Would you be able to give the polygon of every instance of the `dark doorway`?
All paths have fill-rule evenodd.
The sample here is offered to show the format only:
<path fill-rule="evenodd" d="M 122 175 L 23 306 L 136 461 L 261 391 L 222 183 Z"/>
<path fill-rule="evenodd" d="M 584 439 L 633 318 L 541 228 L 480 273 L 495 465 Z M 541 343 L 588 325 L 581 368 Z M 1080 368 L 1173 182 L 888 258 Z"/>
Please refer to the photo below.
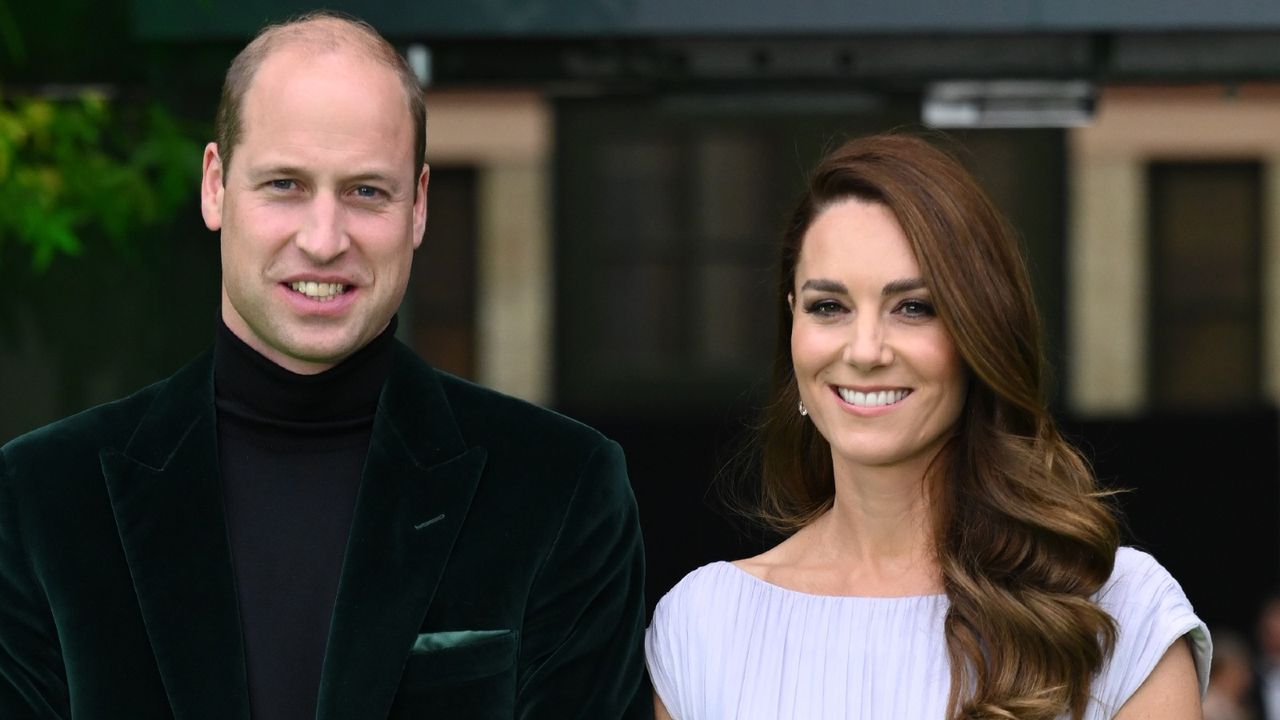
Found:
<path fill-rule="evenodd" d="M 435 367 L 465 378 L 474 379 L 476 367 L 477 243 L 477 170 L 469 167 L 432 168 L 429 186 L 429 214 L 424 240 L 415 255 L 406 302 L 411 344 L 419 354 Z"/>

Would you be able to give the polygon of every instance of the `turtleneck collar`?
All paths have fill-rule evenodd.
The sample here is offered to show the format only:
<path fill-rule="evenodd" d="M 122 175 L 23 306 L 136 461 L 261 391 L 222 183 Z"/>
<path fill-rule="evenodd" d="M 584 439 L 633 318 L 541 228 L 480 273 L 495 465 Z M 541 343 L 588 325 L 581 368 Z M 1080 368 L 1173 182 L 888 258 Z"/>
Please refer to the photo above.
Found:
<path fill-rule="evenodd" d="M 340 430 L 371 423 L 382 387 L 391 369 L 397 319 L 393 316 L 387 328 L 364 347 L 332 368 L 313 375 L 298 374 L 285 369 L 258 353 L 233 333 L 220 318 L 214 346 L 215 399 L 219 413 L 228 413 L 240 420 L 288 430 Z"/>

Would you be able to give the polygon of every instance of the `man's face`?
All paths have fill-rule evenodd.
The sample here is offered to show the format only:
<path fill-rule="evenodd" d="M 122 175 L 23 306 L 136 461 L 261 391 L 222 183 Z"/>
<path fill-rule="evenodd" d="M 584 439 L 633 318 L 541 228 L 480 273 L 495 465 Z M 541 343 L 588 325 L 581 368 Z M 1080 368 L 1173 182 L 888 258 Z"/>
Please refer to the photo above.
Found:
<path fill-rule="evenodd" d="M 205 147 L 201 210 L 208 228 L 221 231 L 223 320 L 236 335 L 260 353 L 288 370 L 311 375 L 333 366 L 368 343 L 386 327 L 405 293 L 414 249 L 421 243 L 426 217 L 427 167 L 415 178 L 414 129 L 400 83 L 390 70 L 350 51 L 339 50 L 317 54 L 286 46 L 267 57 L 256 72 L 242 103 L 242 135 L 229 168 L 223 166 L 215 143 Z"/>

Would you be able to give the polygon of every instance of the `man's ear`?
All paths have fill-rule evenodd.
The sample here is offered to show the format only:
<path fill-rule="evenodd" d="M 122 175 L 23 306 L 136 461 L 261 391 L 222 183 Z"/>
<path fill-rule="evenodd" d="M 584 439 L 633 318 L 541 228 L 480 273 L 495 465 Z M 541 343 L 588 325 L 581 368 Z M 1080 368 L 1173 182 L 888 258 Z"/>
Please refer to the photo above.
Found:
<path fill-rule="evenodd" d="M 216 142 L 211 142 L 206 145 L 203 156 L 201 191 L 201 211 L 206 226 L 211 230 L 216 231 L 220 230 L 222 223 L 222 205 L 225 188 L 222 163 Z"/>
<path fill-rule="evenodd" d="M 413 212 L 413 225 L 414 239 L 413 248 L 418 248 L 422 242 L 424 234 L 428 211 L 427 195 L 430 171 L 428 165 L 424 163 L 416 184 Z"/>
<path fill-rule="evenodd" d="M 794 293 L 788 293 L 786 298 L 787 304 L 793 315 L 794 315 L 795 305 L 795 300 Z"/>

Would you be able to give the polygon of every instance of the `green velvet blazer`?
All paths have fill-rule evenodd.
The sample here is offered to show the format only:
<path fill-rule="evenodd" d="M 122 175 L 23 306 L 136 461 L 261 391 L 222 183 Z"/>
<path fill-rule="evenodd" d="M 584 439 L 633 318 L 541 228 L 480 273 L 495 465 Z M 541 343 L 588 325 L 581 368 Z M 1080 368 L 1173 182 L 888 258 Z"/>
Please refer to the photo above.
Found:
<path fill-rule="evenodd" d="M 316 716 L 321 719 L 406 718 L 652 718 L 650 694 L 643 668 L 643 556 L 636 509 L 619 447 L 585 425 L 435 371 L 399 345 L 391 374 L 381 394 L 327 642 Z M 242 635 L 219 480 L 211 354 L 205 355 L 173 376 L 128 398 L 96 408 L 27 434 L 0 448 L 0 718 L 249 719 Z"/>

